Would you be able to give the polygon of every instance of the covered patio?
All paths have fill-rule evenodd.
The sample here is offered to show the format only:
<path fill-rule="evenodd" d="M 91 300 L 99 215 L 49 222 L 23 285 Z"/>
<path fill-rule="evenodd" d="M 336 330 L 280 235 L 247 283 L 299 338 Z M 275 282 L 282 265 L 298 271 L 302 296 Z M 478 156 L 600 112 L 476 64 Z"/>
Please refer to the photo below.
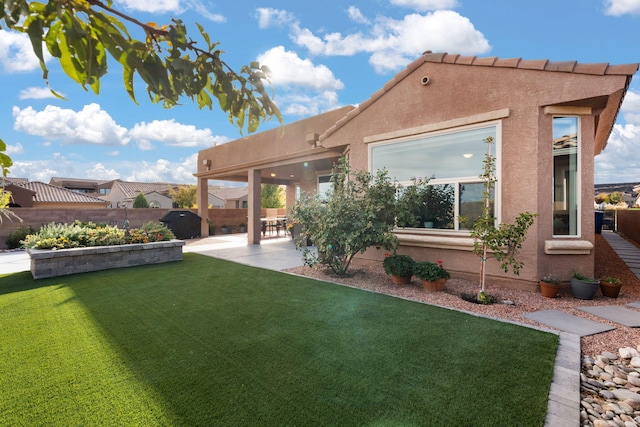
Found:
<path fill-rule="evenodd" d="M 200 151 L 198 157 L 197 185 L 198 189 L 198 214 L 202 218 L 201 231 L 203 235 L 208 235 L 207 192 L 209 180 L 221 180 L 248 183 L 248 206 L 247 239 L 249 244 L 259 244 L 262 236 L 261 203 L 261 184 L 273 184 L 286 186 L 286 207 L 291 207 L 300 191 L 311 192 L 316 191 L 319 177 L 330 174 L 333 165 L 346 150 L 348 146 L 340 146 L 328 148 L 323 147 L 319 141 L 319 136 L 345 116 L 355 107 L 350 106 L 235 140 L 231 142 Z"/>

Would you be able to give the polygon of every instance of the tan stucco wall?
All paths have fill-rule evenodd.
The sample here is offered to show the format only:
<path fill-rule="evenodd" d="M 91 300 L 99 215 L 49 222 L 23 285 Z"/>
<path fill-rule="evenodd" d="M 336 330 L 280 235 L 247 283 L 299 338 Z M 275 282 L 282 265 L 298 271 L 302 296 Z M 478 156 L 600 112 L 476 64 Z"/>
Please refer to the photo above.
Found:
<path fill-rule="evenodd" d="M 539 214 L 519 257 L 525 264 L 519 278 L 532 286 L 545 274 L 553 272 L 567 280 L 574 270 L 589 275 L 593 274 L 593 252 L 587 255 L 545 255 L 544 247 L 546 240 L 579 240 L 594 243 L 594 227 L 592 197 L 595 122 L 592 116 L 583 116 L 581 120 L 582 203 L 581 234 L 580 239 L 552 239 L 552 115 L 546 114 L 543 107 L 571 102 L 573 106 L 602 106 L 602 100 L 596 97 L 623 90 L 627 76 L 602 76 L 491 67 L 425 63 L 395 85 L 387 85 L 383 96 L 371 103 L 345 125 L 321 140 L 322 146 L 329 147 L 350 143 L 350 162 L 355 169 L 368 169 L 368 146 L 364 141 L 372 136 L 397 132 L 401 134 L 407 129 L 418 128 L 498 111 L 509 111 L 502 121 L 502 220 L 510 223 L 520 212 L 527 211 Z M 408 253 L 421 260 L 443 259 L 448 269 L 458 273 L 474 274 L 478 258 L 469 251 L 410 247 L 401 247 L 401 252 Z M 505 275 L 493 261 L 488 272 L 497 282 L 506 279 L 513 282 L 513 275 Z M 382 260 L 383 254 L 369 250 L 363 258 Z M 422 76 L 429 76 L 430 80 L 428 86 L 421 83 Z"/>

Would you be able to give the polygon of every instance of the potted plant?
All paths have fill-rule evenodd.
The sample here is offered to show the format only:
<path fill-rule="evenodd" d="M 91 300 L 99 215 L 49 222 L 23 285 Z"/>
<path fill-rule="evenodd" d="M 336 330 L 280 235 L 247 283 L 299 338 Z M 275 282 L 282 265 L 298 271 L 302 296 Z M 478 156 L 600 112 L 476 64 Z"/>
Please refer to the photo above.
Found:
<path fill-rule="evenodd" d="M 221 230 L 221 234 L 229 234 L 231 230 L 230 229 L 227 225 L 222 225 Z"/>
<path fill-rule="evenodd" d="M 572 275 L 571 281 L 571 289 L 573 294 L 575 298 L 588 300 L 592 299 L 596 292 L 598 288 L 599 284 L 599 280 L 585 276 L 577 272 Z"/>
<path fill-rule="evenodd" d="M 438 260 L 437 263 L 423 262 L 417 262 L 414 267 L 414 275 L 421 280 L 424 288 L 431 291 L 444 291 L 446 280 L 450 278 L 450 274 L 442 265 L 442 261 Z"/>
<path fill-rule="evenodd" d="M 383 261 L 383 268 L 387 274 L 391 275 L 392 282 L 398 285 L 404 285 L 409 283 L 414 272 L 415 261 L 410 256 L 398 254 L 390 255 L 386 254 L 385 258 Z"/>
<path fill-rule="evenodd" d="M 245 223 L 240 223 L 239 226 L 239 232 L 241 233 L 245 233 L 247 232 L 246 225 Z"/>
<path fill-rule="evenodd" d="M 542 296 L 550 298 L 555 298 L 558 294 L 561 287 L 561 281 L 553 276 L 549 274 L 542 278 L 539 282 L 540 287 Z"/>
<path fill-rule="evenodd" d="M 623 284 L 619 278 L 609 276 L 604 278 L 600 280 L 600 288 L 603 295 L 604 296 L 613 298 L 617 298 L 619 294 L 621 288 Z"/>

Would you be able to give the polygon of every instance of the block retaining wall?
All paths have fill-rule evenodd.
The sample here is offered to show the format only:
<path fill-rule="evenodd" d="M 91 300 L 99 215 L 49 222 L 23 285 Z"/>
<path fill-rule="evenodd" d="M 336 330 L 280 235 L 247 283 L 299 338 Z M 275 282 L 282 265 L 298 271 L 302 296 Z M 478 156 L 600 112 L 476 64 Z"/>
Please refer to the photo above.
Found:
<path fill-rule="evenodd" d="M 186 242 L 179 240 L 170 241 L 121 245 L 76 248 L 55 250 L 37 250 L 31 249 L 27 251 L 31 260 L 30 269 L 34 279 L 47 278 L 86 272 L 150 264 L 155 264 L 183 260 L 182 247 Z"/>

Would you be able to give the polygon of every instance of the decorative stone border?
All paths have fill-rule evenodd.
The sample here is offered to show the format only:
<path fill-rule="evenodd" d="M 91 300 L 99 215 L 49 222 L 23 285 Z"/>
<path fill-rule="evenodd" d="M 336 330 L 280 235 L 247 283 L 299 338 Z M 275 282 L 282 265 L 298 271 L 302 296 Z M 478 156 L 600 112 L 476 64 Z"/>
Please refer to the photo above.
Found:
<path fill-rule="evenodd" d="M 48 278 L 79 273 L 149 264 L 155 264 L 183 260 L 182 247 L 186 243 L 181 240 L 173 240 L 169 241 L 109 246 L 88 247 L 54 250 L 46 250 L 28 249 L 27 252 L 31 259 L 31 272 L 34 279 Z"/>

